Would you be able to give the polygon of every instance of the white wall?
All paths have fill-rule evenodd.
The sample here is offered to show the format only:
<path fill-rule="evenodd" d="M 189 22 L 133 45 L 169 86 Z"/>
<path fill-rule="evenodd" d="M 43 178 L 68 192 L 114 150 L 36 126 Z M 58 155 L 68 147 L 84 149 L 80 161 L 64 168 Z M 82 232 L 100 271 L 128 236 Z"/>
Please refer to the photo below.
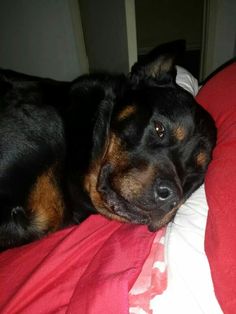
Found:
<path fill-rule="evenodd" d="M 130 70 L 132 66 L 137 60 L 138 55 L 137 48 L 137 41 L 136 24 L 135 5 L 135 1 L 133 0 L 125 0 L 125 4 L 126 22 L 127 42 L 128 46 L 128 55 L 129 69 L 127 70 Z"/>
<path fill-rule="evenodd" d="M 86 48 L 89 61 L 90 71 L 98 71 L 103 70 L 115 72 L 128 72 L 131 66 L 137 59 L 136 31 L 135 22 L 134 0 L 80 0 L 81 15 L 85 39 Z"/>
<path fill-rule="evenodd" d="M 87 71 L 86 57 L 81 29 L 78 4 L 76 0 L 19 0 L 15 1 L 11 0 L 0 0 L 0 67 L 8 68 L 30 74 L 62 80 L 70 80 Z"/>
<path fill-rule="evenodd" d="M 205 38 L 203 58 L 202 73 L 202 77 L 204 78 L 223 64 L 228 61 L 236 55 L 236 50 L 235 52 L 236 44 L 236 0 L 208 0 L 206 8 L 206 21 Z"/>

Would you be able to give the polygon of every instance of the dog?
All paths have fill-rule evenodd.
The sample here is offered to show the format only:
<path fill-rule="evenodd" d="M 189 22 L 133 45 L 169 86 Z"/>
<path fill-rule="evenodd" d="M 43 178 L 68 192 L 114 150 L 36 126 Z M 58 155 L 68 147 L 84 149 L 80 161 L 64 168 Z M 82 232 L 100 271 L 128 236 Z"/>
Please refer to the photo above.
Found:
<path fill-rule="evenodd" d="M 176 73 L 174 59 L 169 54 L 163 54 L 156 57 L 152 55 L 135 64 L 128 75 L 103 73 L 84 75 L 71 82 L 62 82 L 30 76 L 6 70 L 0 70 L 0 163 L 1 167 L 0 182 L 0 248 L 4 250 L 30 242 L 71 224 L 79 224 L 92 213 L 99 213 L 109 218 L 124 222 L 147 225 L 149 231 L 156 231 L 172 220 L 178 208 L 203 182 L 216 140 L 216 129 L 213 119 L 195 100 L 189 93 L 175 83 Z"/>

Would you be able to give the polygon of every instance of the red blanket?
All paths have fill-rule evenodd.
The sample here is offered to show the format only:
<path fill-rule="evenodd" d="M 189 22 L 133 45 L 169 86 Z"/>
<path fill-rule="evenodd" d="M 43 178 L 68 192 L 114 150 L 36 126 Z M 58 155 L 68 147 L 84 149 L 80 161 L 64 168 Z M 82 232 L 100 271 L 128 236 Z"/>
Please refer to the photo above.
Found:
<path fill-rule="evenodd" d="M 236 192 L 236 61 L 229 66 L 212 78 L 202 89 L 198 95 L 197 99 L 211 114 L 214 118 L 216 122 L 218 130 L 218 136 L 217 145 L 214 152 L 213 159 L 208 171 L 205 185 L 207 198 L 209 206 L 209 211 L 206 232 L 205 246 L 211 269 L 216 295 L 224 313 L 236 314 L 236 198 L 235 200 Z"/>
<path fill-rule="evenodd" d="M 149 253 L 155 234 L 148 231 L 146 226 L 138 226 L 110 221 L 100 216 L 93 216 L 78 227 L 72 227 L 56 233 L 40 241 L 15 249 L 10 250 L 0 254 L 0 313 L 8 314 L 57 313 L 105 313 L 114 314 L 128 313 L 128 293 L 139 273 L 146 258 Z"/>

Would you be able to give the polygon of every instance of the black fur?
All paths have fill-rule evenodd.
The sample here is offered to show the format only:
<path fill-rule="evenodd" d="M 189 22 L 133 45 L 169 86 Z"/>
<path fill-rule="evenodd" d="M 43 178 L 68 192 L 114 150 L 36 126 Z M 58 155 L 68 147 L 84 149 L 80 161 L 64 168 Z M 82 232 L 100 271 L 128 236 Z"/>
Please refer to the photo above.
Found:
<path fill-rule="evenodd" d="M 85 75 L 72 82 L 61 82 L 29 76 L 5 70 L 0 70 L 0 247 L 4 249 L 24 244 L 71 223 L 80 223 L 92 212 L 99 212 L 112 219 L 148 225 L 150 230 L 156 230 L 170 221 L 174 216 L 178 207 L 202 184 L 215 142 L 216 132 L 213 120 L 207 112 L 197 104 L 192 96 L 175 83 L 175 69 L 172 58 L 167 55 L 163 55 L 155 59 L 148 60 L 135 64 L 129 76 L 104 74 Z M 63 213 L 59 215 L 53 210 L 41 207 L 54 205 L 56 197 L 47 194 L 48 187 L 60 197 L 59 204 L 63 203 Z M 30 208 L 31 198 L 40 199 L 38 208 Z"/>

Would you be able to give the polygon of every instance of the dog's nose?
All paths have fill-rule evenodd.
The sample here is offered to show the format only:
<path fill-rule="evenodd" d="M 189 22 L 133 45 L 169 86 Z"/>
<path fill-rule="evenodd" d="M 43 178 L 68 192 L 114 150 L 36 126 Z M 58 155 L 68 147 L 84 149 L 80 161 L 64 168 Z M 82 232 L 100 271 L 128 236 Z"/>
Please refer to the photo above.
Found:
<path fill-rule="evenodd" d="M 180 201 L 181 195 L 180 197 L 180 192 L 177 186 L 173 182 L 164 180 L 160 180 L 162 181 L 157 182 L 157 184 L 154 192 L 156 201 L 170 204 L 171 209 L 172 208 L 176 206 Z"/>
<path fill-rule="evenodd" d="M 170 198 L 173 193 L 170 187 L 169 187 L 165 185 L 159 185 L 156 190 L 158 199 L 162 201 L 164 201 Z"/>

